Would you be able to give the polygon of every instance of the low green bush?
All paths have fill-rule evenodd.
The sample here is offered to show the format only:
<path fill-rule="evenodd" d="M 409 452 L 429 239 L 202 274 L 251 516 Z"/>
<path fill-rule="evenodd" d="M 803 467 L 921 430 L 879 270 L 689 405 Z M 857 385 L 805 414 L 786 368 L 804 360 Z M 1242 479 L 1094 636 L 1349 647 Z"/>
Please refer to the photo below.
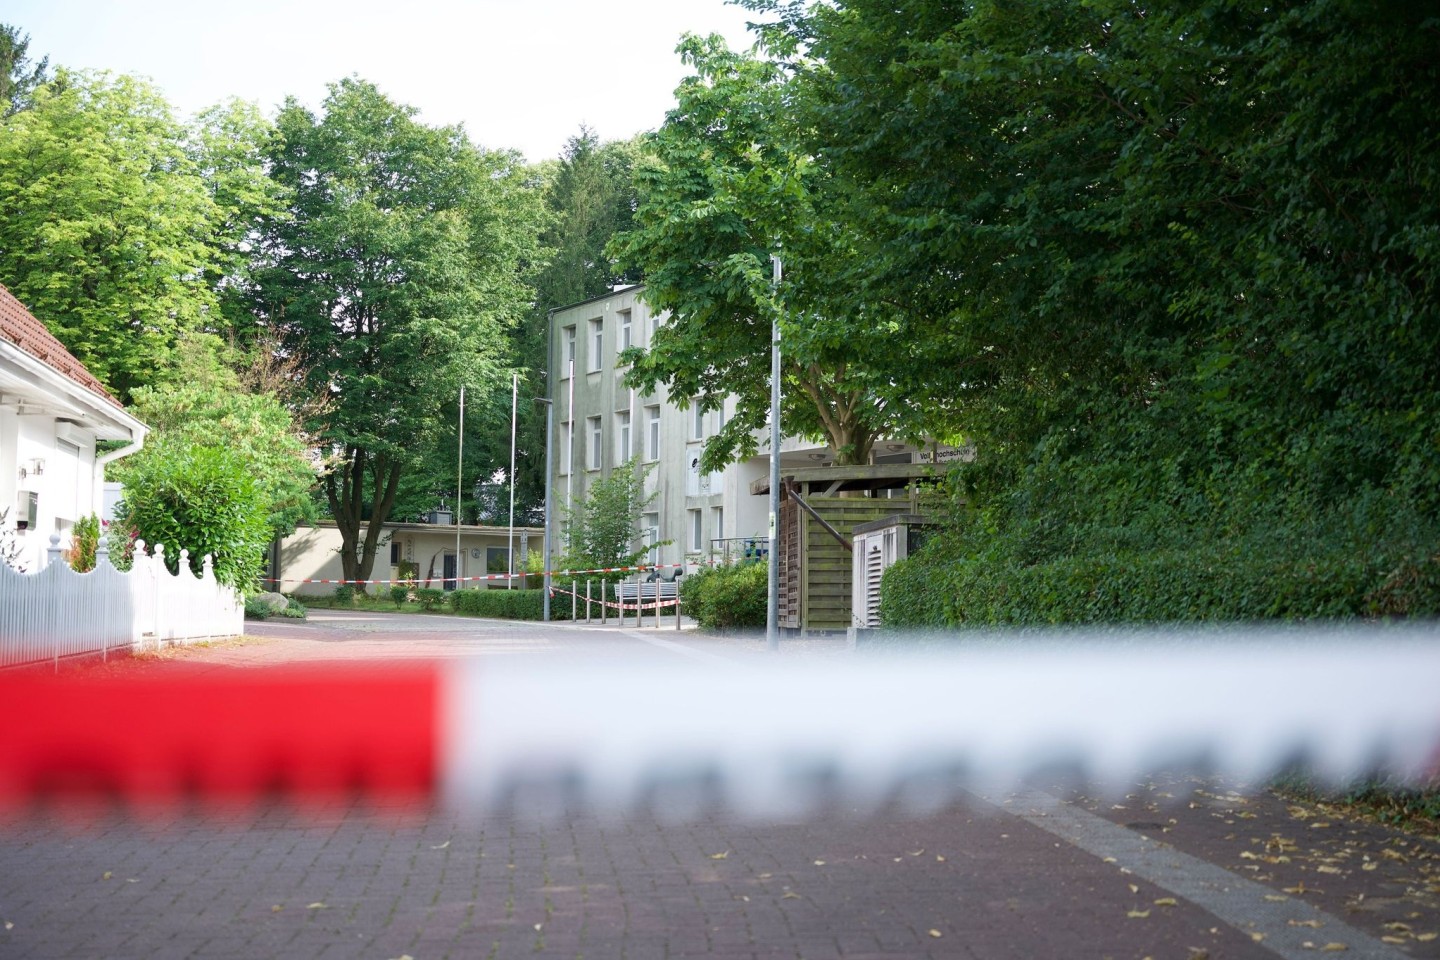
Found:
<path fill-rule="evenodd" d="M 400 609 L 409 597 L 412 587 L 408 584 L 395 584 L 390 587 L 389 592 L 390 598 L 395 605 L 397 610 Z"/>
<path fill-rule="evenodd" d="M 541 621 L 543 614 L 544 591 L 533 589 L 475 589 L 454 591 L 447 598 L 452 610 L 457 613 L 490 618 Z M 552 601 L 552 620 L 568 620 L 570 611 L 569 604 Z"/>
<path fill-rule="evenodd" d="M 762 562 L 713 567 L 682 578 L 680 591 L 682 610 L 694 619 L 702 628 L 716 630 L 763 628 L 767 622 L 768 564 Z"/>
<path fill-rule="evenodd" d="M 353 585 L 347 584 L 343 584 L 336 587 L 334 594 L 334 600 L 337 607 L 347 607 L 354 605 L 356 594 L 356 589 Z"/>
<path fill-rule="evenodd" d="M 443 602 L 445 597 L 445 590 L 433 588 L 417 588 L 413 592 L 416 601 L 420 603 L 424 611 L 431 611 Z"/>
<path fill-rule="evenodd" d="M 244 618 L 248 620 L 265 620 L 274 613 L 272 606 L 257 596 L 245 598 L 244 605 Z"/>

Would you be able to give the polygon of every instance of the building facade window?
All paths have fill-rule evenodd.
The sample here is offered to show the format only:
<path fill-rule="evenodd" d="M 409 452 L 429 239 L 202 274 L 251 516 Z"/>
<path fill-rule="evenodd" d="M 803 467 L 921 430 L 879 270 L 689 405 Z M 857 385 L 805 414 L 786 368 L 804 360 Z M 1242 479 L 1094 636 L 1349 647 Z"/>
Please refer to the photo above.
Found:
<path fill-rule="evenodd" d="M 622 411 L 616 414 L 617 428 L 617 462 L 623 463 L 629 460 L 631 456 L 631 414 L 627 411 Z"/>
<path fill-rule="evenodd" d="M 602 369 L 603 351 L 603 318 L 597 318 L 589 321 L 590 335 L 590 352 L 588 370 L 594 372 Z"/>
<path fill-rule="evenodd" d="M 645 459 L 652 462 L 659 460 L 660 442 L 660 405 L 646 406 L 646 420 Z"/>
<path fill-rule="evenodd" d="M 701 509 L 692 509 L 688 511 L 689 517 L 689 551 L 694 552 L 702 551 L 703 545 L 703 514 Z"/>
<path fill-rule="evenodd" d="M 649 548 L 647 563 L 654 565 L 659 563 L 659 513 L 645 513 L 642 517 L 642 535 Z"/>
<path fill-rule="evenodd" d="M 723 507 L 714 507 L 712 510 L 712 527 L 711 536 L 713 540 L 719 540 L 724 539 L 725 535 L 724 530 L 724 512 Z"/>
<path fill-rule="evenodd" d="M 700 440 L 705 438 L 705 414 L 698 400 L 692 402 L 691 411 L 691 439 L 696 440 Z"/>
<path fill-rule="evenodd" d="M 651 313 L 648 318 L 648 338 L 647 345 L 653 345 L 654 339 L 660 324 L 660 315 Z"/>
<path fill-rule="evenodd" d="M 603 438 L 601 417 L 597 416 L 588 419 L 590 441 L 588 447 L 588 470 L 599 470 L 602 466 L 602 442 Z"/>
<path fill-rule="evenodd" d="M 576 329 L 574 325 L 564 327 L 564 345 L 561 377 L 568 377 L 573 370 L 576 357 Z"/>
<path fill-rule="evenodd" d="M 633 346 L 633 337 L 632 314 L 629 310 L 619 312 L 619 342 L 618 351 L 623 351 L 629 349 Z"/>

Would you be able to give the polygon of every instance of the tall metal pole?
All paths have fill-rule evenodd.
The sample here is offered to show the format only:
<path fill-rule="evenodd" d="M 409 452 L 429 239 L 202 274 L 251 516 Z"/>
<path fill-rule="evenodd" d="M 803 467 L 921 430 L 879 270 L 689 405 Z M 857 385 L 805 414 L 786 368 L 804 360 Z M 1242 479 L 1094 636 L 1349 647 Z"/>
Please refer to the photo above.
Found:
<path fill-rule="evenodd" d="M 459 589 L 461 572 L 461 522 L 463 455 L 463 441 L 465 401 L 465 385 L 460 386 L 458 431 L 457 475 L 455 514 L 456 529 L 455 570 L 454 589 Z"/>
<path fill-rule="evenodd" d="M 518 414 L 518 373 L 513 373 L 512 378 L 512 424 L 510 469 L 509 473 L 510 489 L 508 554 L 509 558 L 506 590 L 513 588 L 515 574 L 514 551 L 514 518 L 516 451 L 516 426 Z"/>
<path fill-rule="evenodd" d="M 772 323 L 770 434 L 770 490 L 769 523 L 770 542 L 768 562 L 767 646 L 770 651 L 779 651 L 779 563 L 780 459 L 781 431 L 780 426 L 780 385 L 781 363 L 778 303 Z M 782 264 L 778 255 L 772 255 L 772 289 L 778 298 L 778 287 L 782 278 Z"/>
<path fill-rule="evenodd" d="M 546 406 L 545 461 L 545 494 L 543 551 L 544 555 L 543 580 L 543 609 L 542 620 L 549 623 L 551 615 L 551 564 L 552 542 L 551 537 L 552 517 L 552 448 L 554 403 L 548 399 L 538 400 Z"/>

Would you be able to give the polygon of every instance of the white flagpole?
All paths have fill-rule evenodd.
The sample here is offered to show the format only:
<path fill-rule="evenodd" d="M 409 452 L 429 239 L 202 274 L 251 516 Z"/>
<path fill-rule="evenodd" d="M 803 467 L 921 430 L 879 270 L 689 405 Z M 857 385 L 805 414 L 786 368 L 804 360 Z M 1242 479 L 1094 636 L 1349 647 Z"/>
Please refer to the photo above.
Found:
<path fill-rule="evenodd" d="M 518 373 L 513 373 L 512 378 L 512 424 L 510 470 L 509 474 L 510 488 L 508 553 L 509 559 L 507 585 L 507 590 L 513 588 L 515 571 L 514 554 L 514 513 L 515 491 L 516 449 L 516 428 L 518 412 Z"/>

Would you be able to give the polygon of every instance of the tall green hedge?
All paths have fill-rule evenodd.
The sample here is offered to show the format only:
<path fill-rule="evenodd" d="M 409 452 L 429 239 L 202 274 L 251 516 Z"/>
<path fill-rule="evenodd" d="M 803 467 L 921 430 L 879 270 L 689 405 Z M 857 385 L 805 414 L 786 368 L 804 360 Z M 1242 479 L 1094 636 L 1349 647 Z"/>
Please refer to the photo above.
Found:
<path fill-rule="evenodd" d="M 1373 546 L 1351 540 L 1287 544 L 1261 536 L 1153 551 L 1109 551 L 1060 557 L 1032 563 L 980 551 L 970 552 L 945 539 L 887 570 L 882 586 L 880 616 L 890 626 L 957 626 L 961 625 L 1294 620 L 1433 616 L 1440 612 L 1440 556 L 1414 545 Z"/>

